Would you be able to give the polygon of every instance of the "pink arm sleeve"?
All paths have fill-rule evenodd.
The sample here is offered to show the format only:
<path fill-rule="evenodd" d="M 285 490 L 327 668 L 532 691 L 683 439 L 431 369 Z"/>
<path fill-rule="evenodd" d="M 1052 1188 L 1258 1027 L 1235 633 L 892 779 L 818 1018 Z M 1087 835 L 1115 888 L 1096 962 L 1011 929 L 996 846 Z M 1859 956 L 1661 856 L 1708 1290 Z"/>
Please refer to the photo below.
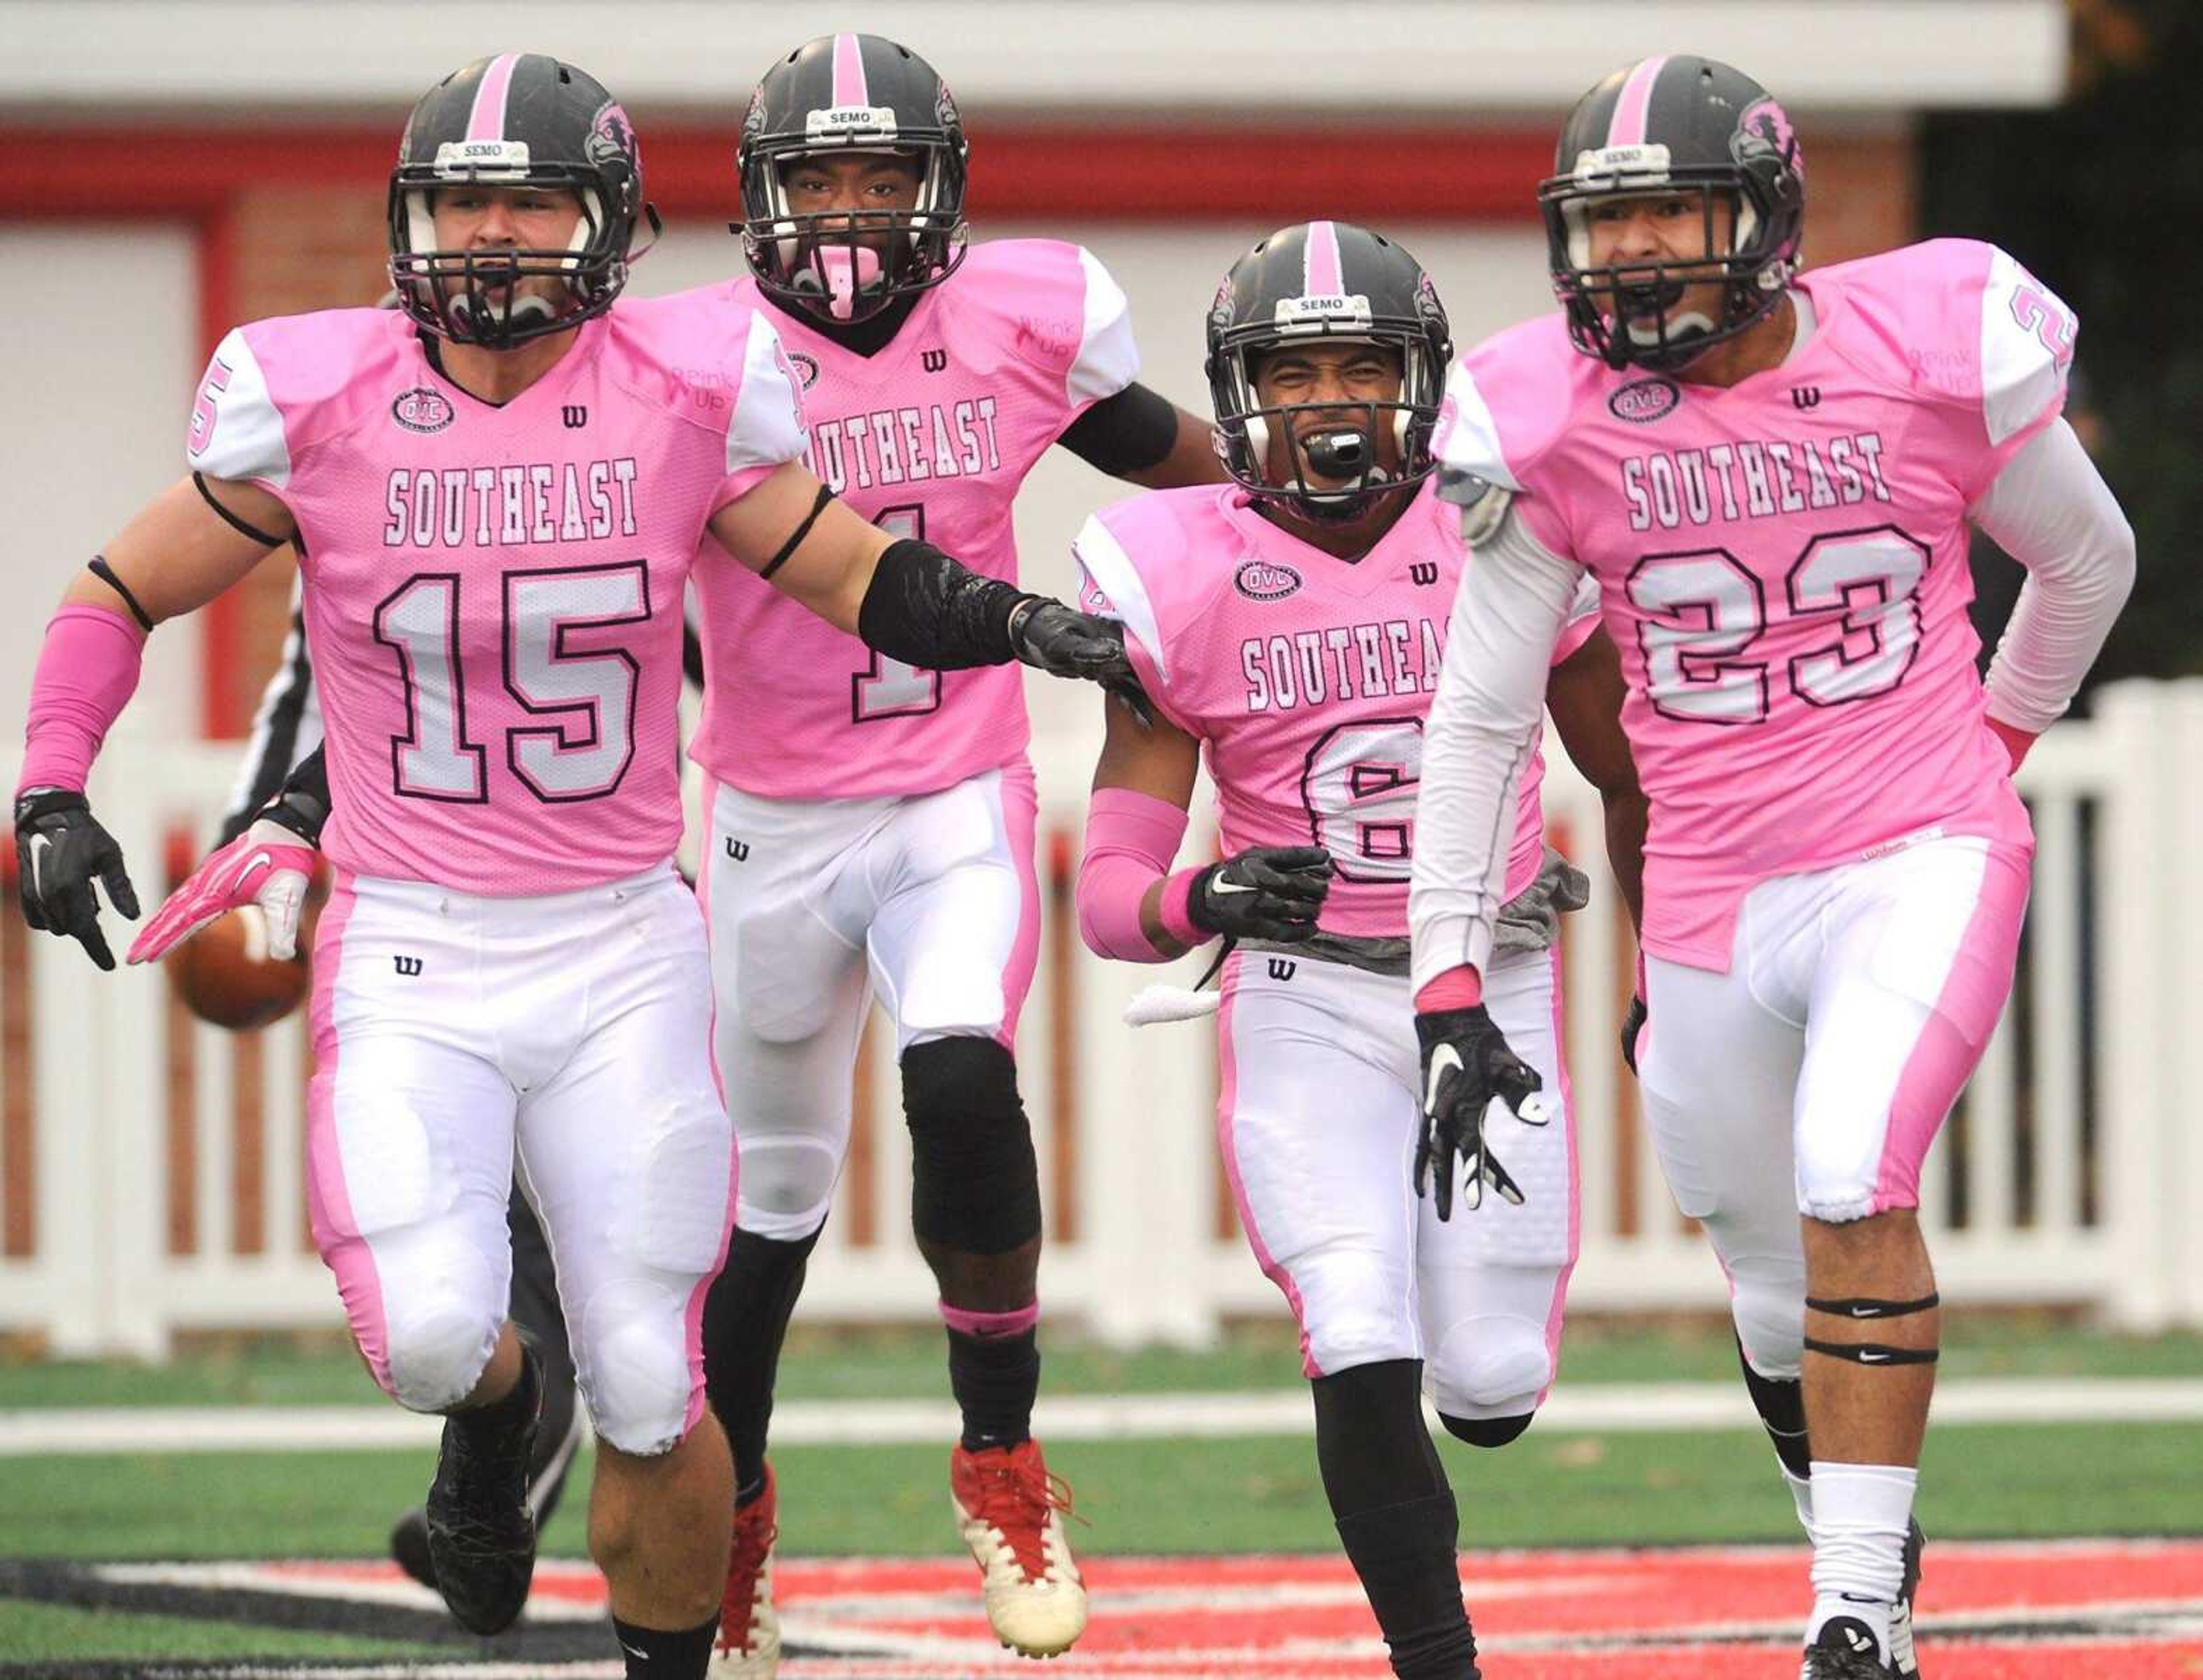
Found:
<path fill-rule="evenodd" d="M 35 672 L 26 728 L 26 751 L 17 791 L 39 786 L 81 791 L 105 735 L 128 701 L 139 680 L 144 638 L 134 624 L 120 613 L 88 604 L 62 606 L 50 623 Z"/>
<path fill-rule="evenodd" d="M 1090 801 L 1084 853 L 1074 890 L 1080 931 L 1087 947 L 1105 958 L 1152 963 L 1170 961 L 1172 955 L 1155 949 L 1142 925 L 1141 908 L 1148 890 L 1166 878 L 1189 822 L 1187 811 L 1166 801 L 1125 788 L 1096 789 Z M 1203 936 L 1187 920 L 1185 908 L 1194 871 L 1168 878 L 1161 915 L 1166 932 L 1186 945 L 1200 943 Z"/>
<path fill-rule="evenodd" d="M 1417 1013 L 1431 1013 L 1474 1007 L 1483 1002 L 1480 975 L 1475 966 L 1462 965 L 1441 973 L 1416 990 L 1413 1002 Z"/>

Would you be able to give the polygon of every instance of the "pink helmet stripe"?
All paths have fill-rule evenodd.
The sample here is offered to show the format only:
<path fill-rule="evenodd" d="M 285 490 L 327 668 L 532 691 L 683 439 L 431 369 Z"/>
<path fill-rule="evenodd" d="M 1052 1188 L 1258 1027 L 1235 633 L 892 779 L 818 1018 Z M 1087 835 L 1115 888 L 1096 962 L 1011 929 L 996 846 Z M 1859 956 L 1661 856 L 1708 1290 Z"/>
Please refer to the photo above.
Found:
<path fill-rule="evenodd" d="M 833 102 L 835 108 L 869 107 L 871 103 L 867 80 L 863 62 L 859 38 L 856 34 L 844 33 L 836 35 L 834 46 Z"/>
<path fill-rule="evenodd" d="M 1342 263 L 1335 222 L 1325 220 L 1310 222 L 1304 246 L 1304 270 L 1303 295 L 1312 297 L 1337 296 L 1344 291 Z"/>
<path fill-rule="evenodd" d="M 1639 145 L 1645 139 L 1650 103 L 1658 76 L 1672 56 L 1662 55 L 1643 60 L 1632 70 L 1618 97 L 1607 139 L 1609 146 Z"/>
<path fill-rule="evenodd" d="M 509 52 L 493 58 L 478 85 L 465 138 L 470 140 L 499 140 L 504 139 L 508 93 L 513 72 L 521 55 Z"/>

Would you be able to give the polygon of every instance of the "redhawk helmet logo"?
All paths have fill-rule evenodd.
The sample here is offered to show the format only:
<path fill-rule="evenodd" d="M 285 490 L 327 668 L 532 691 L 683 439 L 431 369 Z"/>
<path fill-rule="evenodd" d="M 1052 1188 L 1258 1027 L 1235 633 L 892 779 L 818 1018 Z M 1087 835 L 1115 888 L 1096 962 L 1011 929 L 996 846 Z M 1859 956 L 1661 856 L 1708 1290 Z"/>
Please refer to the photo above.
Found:
<path fill-rule="evenodd" d="M 590 159 L 600 164 L 614 159 L 634 160 L 638 153 L 634 130 L 626 113 L 617 101 L 607 101 L 594 115 L 587 148 Z"/>
<path fill-rule="evenodd" d="M 1802 179 L 1804 172 L 1803 153 L 1797 148 L 1793 127 L 1781 105 L 1770 97 L 1752 103 L 1741 115 L 1729 149 L 1739 164 L 1746 163 L 1763 145 Z"/>

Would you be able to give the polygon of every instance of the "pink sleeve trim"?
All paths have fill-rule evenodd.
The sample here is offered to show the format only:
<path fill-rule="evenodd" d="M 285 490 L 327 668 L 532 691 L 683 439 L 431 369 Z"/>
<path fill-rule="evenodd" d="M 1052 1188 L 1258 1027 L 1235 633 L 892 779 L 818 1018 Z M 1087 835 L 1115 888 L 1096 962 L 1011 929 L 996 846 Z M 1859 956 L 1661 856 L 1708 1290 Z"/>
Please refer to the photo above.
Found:
<path fill-rule="evenodd" d="M 1480 974 L 1473 966 L 1463 965 L 1445 972 L 1425 985 L 1415 994 L 1414 1003 L 1417 1013 L 1432 1013 L 1475 1007 L 1483 1002 Z"/>
<path fill-rule="evenodd" d="M 26 750 L 17 790 L 52 786 L 81 792 L 106 734 L 133 693 L 140 677 L 144 637 L 135 623 L 120 612 L 87 603 L 62 606 L 50 623 L 34 675 L 26 728 Z"/>
<path fill-rule="evenodd" d="M 1148 890 L 1166 876 L 1189 822 L 1187 811 L 1166 801 L 1128 789 L 1104 787 L 1095 791 L 1090 804 L 1084 852 L 1074 889 L 1081 937 L 1089 948 L 1104 958 L 1152 963 L 1172 960 L 1151 943 L 1142 924 L 1141 908 Z"/>

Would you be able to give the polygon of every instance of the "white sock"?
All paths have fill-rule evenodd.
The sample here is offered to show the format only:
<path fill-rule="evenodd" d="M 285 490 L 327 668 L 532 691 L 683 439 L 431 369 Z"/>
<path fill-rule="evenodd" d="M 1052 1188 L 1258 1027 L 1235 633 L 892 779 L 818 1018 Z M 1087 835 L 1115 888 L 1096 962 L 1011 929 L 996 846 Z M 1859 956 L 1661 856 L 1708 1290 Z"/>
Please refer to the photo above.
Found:
<path fill-rule="evenodd" d="M 1813 1484 L 1810 1479 L 1796 1476 L 1778 1460 L 1778 1466 L 1790 1491 L 1799 1522 L 1810 1541 L 1814 1535 L 1814 1505 Z"/>
<path fill-rule="evenodd" d="M 1811 1464 L 1814 1555 L 1811 1575 L 1816 1598 L 1804 1639 L 1809 1647 L 1826 1623 L 1839 1616 L 1852 1618 L 1872 1629 L 1881 1659 L 1887 1660 L 1890 1614 L 1903 1582 L 1903 1554 L 1918 1476 L 1915 1467 L 1815 1462 Z"/>

